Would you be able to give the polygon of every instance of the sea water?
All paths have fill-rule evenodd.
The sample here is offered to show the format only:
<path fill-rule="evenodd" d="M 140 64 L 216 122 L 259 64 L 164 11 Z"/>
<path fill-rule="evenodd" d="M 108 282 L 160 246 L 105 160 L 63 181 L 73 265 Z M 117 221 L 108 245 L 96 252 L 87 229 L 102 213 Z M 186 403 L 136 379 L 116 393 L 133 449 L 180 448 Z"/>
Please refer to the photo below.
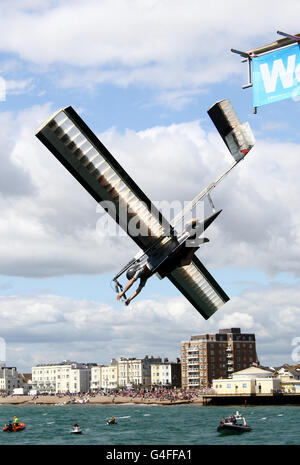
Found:
<path fill-rule="evenodd" d="M 244 408 L 229 406 L 223 407 L 192 405 L 173 405 L 169 406 L 151 405 L 86 405 L 0 405 L 0 445 L 13 445 L 17 444 L 30 445 L 126 445 L 300 445 L 300 406 L 251 406 Z M 217 431 L 217 426 L 222 418 L 235 414 L 236 410 L 245 416 L 248 424 L 254 429 L 250 432 L 239 435 L 222 436 Z M 26 429 L 20 432 L 12 433 L 3 432 L 2 427 L 15 415 L 26 424 Z M 80 435 L 70 434 L 76 421 L 84 432 Z M 113 416 L 117 419 L 117 425 L 106 425 L 107 420 Z"/>

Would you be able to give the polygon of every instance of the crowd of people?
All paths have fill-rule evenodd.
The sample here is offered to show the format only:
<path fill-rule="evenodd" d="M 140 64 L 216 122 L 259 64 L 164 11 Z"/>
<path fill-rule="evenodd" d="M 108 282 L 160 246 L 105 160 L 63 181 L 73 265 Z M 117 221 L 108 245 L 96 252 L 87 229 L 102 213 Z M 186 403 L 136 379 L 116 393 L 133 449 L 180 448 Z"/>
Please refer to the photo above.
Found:
<path fill-rule="evenodd" d="M 93 396 L 99 395 L 102 396 L 110 396 L 113 400 L 117 397 L 127 398 L 131 400 L 138 399 L 145 400 L 149 400 L 153 399 L 157 401 L 166 401 L 174 402 L 183 400 L 186 401 L 195 399 L 199 397 L 204 393 L 202 390 L 196 389 L 192 391 L 187 391 L 183 389 L 177 388 L 157 388 L 147 389 L 132 388 L 128 389 L 122 389 L 102 391 L 93 392 L 88 395 Z"/>

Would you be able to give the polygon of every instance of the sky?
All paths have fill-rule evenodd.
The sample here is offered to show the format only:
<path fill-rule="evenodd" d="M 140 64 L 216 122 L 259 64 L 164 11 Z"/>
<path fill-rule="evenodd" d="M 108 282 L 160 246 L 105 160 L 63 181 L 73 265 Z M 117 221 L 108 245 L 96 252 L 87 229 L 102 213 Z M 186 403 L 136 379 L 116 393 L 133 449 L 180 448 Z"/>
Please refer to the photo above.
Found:
<path fill-rule="evenodd" d="M 243 332 L 255 333 L 259 361 L 270 366 L 300 362 L 297 350 L 300 334 L 300 189 L 299 178 L 300 160 L 299 99 L 286 100 L 261 107 L 253 114 L 251 89 L 241 89 L 247 81 L 247 67 L 231 49 L 248 50 L 278 40 L 277 30 L 299 34 L 300 3 L 296 0 L 281 1 L 235 0 L 205 2 L 201 0 L 84 0 L 0 0 L 0 207 L 0 336 L 7 349 L 1 353 L 7 364 L 26 372 L 36 364 L 70 360 L 108 364 L 112 358 L 158 356 L 176 360 L 180 353 L 180 343 L 197 334 L 218 332 L 220 328 L 240 327 Z M 35 137 L 37 130 L 58 109 L 71 105 L 153 202 L 189 201 L 230 165 L 230 155 L 206 112 L 216 101 L 229 97 L 241 120 L 250 122 L 257 143 L 249 154 L 212 193 L 216 208 L 224 210 L 206 233 L 210 240 L 196 254 L 232 300 L 205 321 L 169 281 L 153 278 L 129 308 L 116 301 L 110 279 L 138 250 L 127 236 L 100 233 L 103 213 L 85 190 Z"/>

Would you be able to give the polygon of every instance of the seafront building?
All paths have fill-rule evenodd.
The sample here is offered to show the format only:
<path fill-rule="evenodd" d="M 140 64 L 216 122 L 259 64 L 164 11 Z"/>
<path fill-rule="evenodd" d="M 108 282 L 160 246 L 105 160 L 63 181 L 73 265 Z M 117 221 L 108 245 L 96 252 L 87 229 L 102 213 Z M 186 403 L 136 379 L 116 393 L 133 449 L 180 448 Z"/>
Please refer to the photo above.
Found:
<path fill-rule="evenodd" d="M 181 367 L 182 387 L 187 389 L 198 388 L 207 388 L 211 386 L 213 379 L 220 378 L 228 378 L 236 371 L 249 367 L 252 363 L 257 361 L 255 334 L 245 333 L 241 333 L 240 328 L 233 328 L 229 329 L 220 329 L 218 334 L 205 334 L 192 336 L 190 341 L 181 342 Z"/>
<path fill-rule="evenodd" d="M 118 363 L 116 359 L 112 359 L 111 364 L 108 366 L 102 365 L 98 365 L 91 368 L 91 381 L 90 388 L 92 391 L 107 390 L 116 389 L 118 386 Z"/>
<path fill-rule="evenodd" d="M 181 387 L 181 368 L 180 359 L 177 359 L 177 362 L 170 362 L 165 358 L 163 363 L 151 364 L 151 386 L 154 387 L 177 387 L 177 388 Z"/>
<path fill-rule="evenodd" d="M 91 391 L 106 390 L 110 390 L 120 388 L 128 388 L 139 387 L 147 388 L 152 385 L 152 367 L 158 367 L 159 378 L 156 378 L 159 384 L 169 384 L 176 380 L 176 385 L 180 387 L 180 364 L 172 363 L 162 363 L 162 359 L 160 357 L 154 358 L 153 356 L 149 357 L 147 355 L 142 359 L 121 357 L 119 361 L 112 359 L 110 366 L 101 365 L 92 367 L 91 372 Z M 177 364 L 176 368 L 172 367 Z"/>
<path fill-rule="evenodd" d="M 118 362 L 118 383 L 119 387 L 123 388 L 142 387 L 149 388 L 151 385 L 151 366 L 162 363 L 161 357 L 155 357 L 146 355 L 143 359 L 129 358 L 127 359 L 122 356 Z"/>
<path fill-rule="evenodd" d="M 280 391 L 281 387 L 281 381 L 280 377 L 275 377 L 275 371 L 265 367 L 257 366 L 251 366 L 246 369 L 239 371 L 233 373 L 231 378 L 225 379 L 222 378 L 213 380 L 212 387 L 215 394 L 224 396 L 225 395 L 242 395 L 273 394 Z"/>
<path fill-rule="evenodd" d="M 19 388 L 22 387 L 22 379 L 20 378 L 17 370 L 16 367 L 7 367 L 4 362 L 1 362 L 0 367 L 0 393 L 4 393 L 8 394 L 12 393 L 15 388 Z"/>
<path fill-rule="evenodd" d="M 64 361 L 56 364 L 42 364 L 32 368 L 32 389 L 42 392 L 65 393 L 81 393 L 88 392 L 90 388 L 91 378 L 91 368 L 97 365 L 92 363 L 87 364 L 68 361 Z"/>
<path fill-rule="evenodd" d="M 118 386 L 118 363 L 116 359 L 112 359 L 110 366 L 103 366 L 101 369 L 101 375 L 102 379 L 101 386 L 102 389 L 107 390 L 116 389 Z"/>
<path fill-rule="evenodd" d="M 280 367 L 277 367 L 276 371 L 276 375 L 280 378 L 281 382 L 281 387 L 284 392 L 289 393 L 300 393 L 300 365 L 291 366 L 287 364 L 285 364 Z"/>
<path fill-rule="evenodd" d="M 91 369 L 91 380 L 90 387 L 92 391 L 97 391 L 101 389 L 102 385 L 102 369 L 104 365 L 96 365 L 98 366 L 93 366 Z"/>

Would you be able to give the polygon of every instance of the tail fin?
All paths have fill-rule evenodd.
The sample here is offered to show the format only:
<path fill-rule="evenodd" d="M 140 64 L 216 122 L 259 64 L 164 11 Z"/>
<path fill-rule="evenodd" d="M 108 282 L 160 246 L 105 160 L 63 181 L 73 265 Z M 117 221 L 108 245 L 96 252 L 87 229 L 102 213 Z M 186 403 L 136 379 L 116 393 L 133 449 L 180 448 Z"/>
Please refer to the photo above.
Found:
<path fill-rule="evenodd" d="M 251 129 L 249 123 L 241 123 L 233 107 L 228 99 L 225 99 L 214 104 L 207 112 L 228 148 L 235 161 L 237 162 L 244 158 L 247 153 L 251 150 L 255 143 L 255 139 Z"/>

